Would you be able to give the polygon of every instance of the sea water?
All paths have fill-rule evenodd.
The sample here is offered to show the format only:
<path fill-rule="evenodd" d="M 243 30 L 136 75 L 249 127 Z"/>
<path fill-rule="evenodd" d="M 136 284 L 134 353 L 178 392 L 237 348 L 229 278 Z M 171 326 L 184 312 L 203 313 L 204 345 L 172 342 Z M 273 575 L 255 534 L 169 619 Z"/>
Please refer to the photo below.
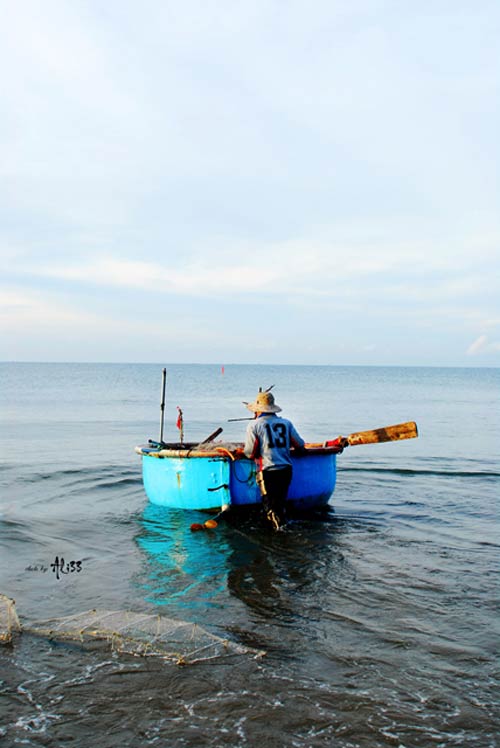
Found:
<path fill-rule="evenodd" d="M 264 659 L 241 658 L 183 668 L 154 658 L 135 658 L 78 642 L 60 642 L 25 634 L 0 649 L 0 735 L 3 745 L 64 746 L 278 746 L 355 748 L 453 746 L 495 747 L 500 725 L 495 676 L 498 645 L 499 370 L 378 367 L 178 365 L 165 363 L 167 376 L 164 440 L 177 440 L 177 406 L 183 410 L 185 440 L 199 442 L 221 425 L 224 439 L 242 441 L 246 423 L 228 420 L 249 415 L 241 402 L 253 400 L 259 387 L 273 386 L 276 401 L 308 442 L 413 420 L 419 425 L 419 439 L 349 448 L 339 457 L 337 486 L 327 514 L 296 519 L 285 533 L 274 533 L 248 517 L 205 533 L 190 533 L 190 523 L 205 519 L 200 513 L 167 510 L 151 505 L 144 494 L 136 445 L 159 437 L 162 364 L 1 364 L 1 419 L 0 592 L 14 599 L 23 623 L 99 608 L 154 613 L 197 623 L 235 642 L 268 652 Z M 80 562 L 79 571 L 57 574 L 56 560 Z"/>

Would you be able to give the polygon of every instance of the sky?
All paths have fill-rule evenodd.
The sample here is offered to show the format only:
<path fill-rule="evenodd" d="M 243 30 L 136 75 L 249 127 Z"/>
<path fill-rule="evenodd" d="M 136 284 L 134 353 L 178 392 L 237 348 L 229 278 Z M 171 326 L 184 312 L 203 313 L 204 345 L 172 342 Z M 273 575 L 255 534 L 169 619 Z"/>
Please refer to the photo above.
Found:
<path fill-rule="evenodd" d="M 0 32 L 0 359 L 10 361 L 63 361 L 462 366 L 500 366 L 500 5 L 497 0 L 251 0 L 0 0 L 2 22 Z"/>

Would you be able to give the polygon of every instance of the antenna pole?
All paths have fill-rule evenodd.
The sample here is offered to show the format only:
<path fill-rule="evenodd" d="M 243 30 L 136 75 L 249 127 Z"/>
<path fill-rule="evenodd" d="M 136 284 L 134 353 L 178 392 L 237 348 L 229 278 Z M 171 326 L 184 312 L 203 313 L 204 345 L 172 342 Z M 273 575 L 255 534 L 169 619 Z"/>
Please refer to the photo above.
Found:
<path fill-rule="evenodd" d="M 161 400 L 160 409 L 161 409 L 160 432 L 159 440 L 161 445 L 163 441 L 164 420 L 165 402 L 166 380 L 166 368 L 163 368 L 162 373 L 162 379 Z"/>

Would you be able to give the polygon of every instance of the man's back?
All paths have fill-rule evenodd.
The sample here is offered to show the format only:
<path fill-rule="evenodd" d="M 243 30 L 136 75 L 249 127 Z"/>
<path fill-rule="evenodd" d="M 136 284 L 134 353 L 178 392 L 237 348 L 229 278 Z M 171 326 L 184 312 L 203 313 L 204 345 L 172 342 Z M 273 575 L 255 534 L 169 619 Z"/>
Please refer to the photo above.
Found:
<path fill-rule="evenodd" d="M 247 457 L 259 459 L 261 470 L 291 466 L 290 447 L 304 447 L 304 441 L 300 436 L 291 422 L 274 414 L 263 414 L 248 424 L 244 451 Z"/>

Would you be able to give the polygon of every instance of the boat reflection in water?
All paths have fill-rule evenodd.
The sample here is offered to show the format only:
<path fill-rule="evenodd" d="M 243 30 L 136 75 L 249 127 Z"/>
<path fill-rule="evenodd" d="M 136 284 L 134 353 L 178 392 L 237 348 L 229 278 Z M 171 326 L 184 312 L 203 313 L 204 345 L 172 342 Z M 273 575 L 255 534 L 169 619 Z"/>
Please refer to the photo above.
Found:
<path fill-rule="evenodd" d="M 135 538 L 137 545 L 145 554 L 144 572 L 140 583 L 146 592 L 145 599 L 157 605 L 174 606 L 203 610 L 215 600 L 226 586 L 227 573 L 230 566 L 231 549 L 223 533 L 215 532 L 194 533 L 189 529 L 194 518 L 198 519 L 201 513 L 163 507 L 148 502 L 140 519 L 141 529 Z"/>
<path fill-rule="evenodd" d="M 202 523 L 207 514 L 173 509 L 148 503 L 140 519 L 141 529 L 135 539 L 144 556 L 143 572 L 138 582 L 145 591 L 145 600 L 159 606 L 170 606 L 166 615 L 222 629 L 246 645 L 274 650 L 280 647 L 279 640 L 271 643 L 262 638 L 262 625 L 273 623 L 300 628 L 301 595 L 318 591 L 324 583 L 324 574 L 339 579 L 348 573 L 341 547 L 348 524 L 336 518 L 331 507 L 315 513 L 301 514 L 300 519 L 292 521 L 290 531 L 275 533 L 262 522 L 257 507 L 242 513 L 241 509 L 222 521 L 215 530 L 194 533 L 189 529 L 194 520 Z"/>

